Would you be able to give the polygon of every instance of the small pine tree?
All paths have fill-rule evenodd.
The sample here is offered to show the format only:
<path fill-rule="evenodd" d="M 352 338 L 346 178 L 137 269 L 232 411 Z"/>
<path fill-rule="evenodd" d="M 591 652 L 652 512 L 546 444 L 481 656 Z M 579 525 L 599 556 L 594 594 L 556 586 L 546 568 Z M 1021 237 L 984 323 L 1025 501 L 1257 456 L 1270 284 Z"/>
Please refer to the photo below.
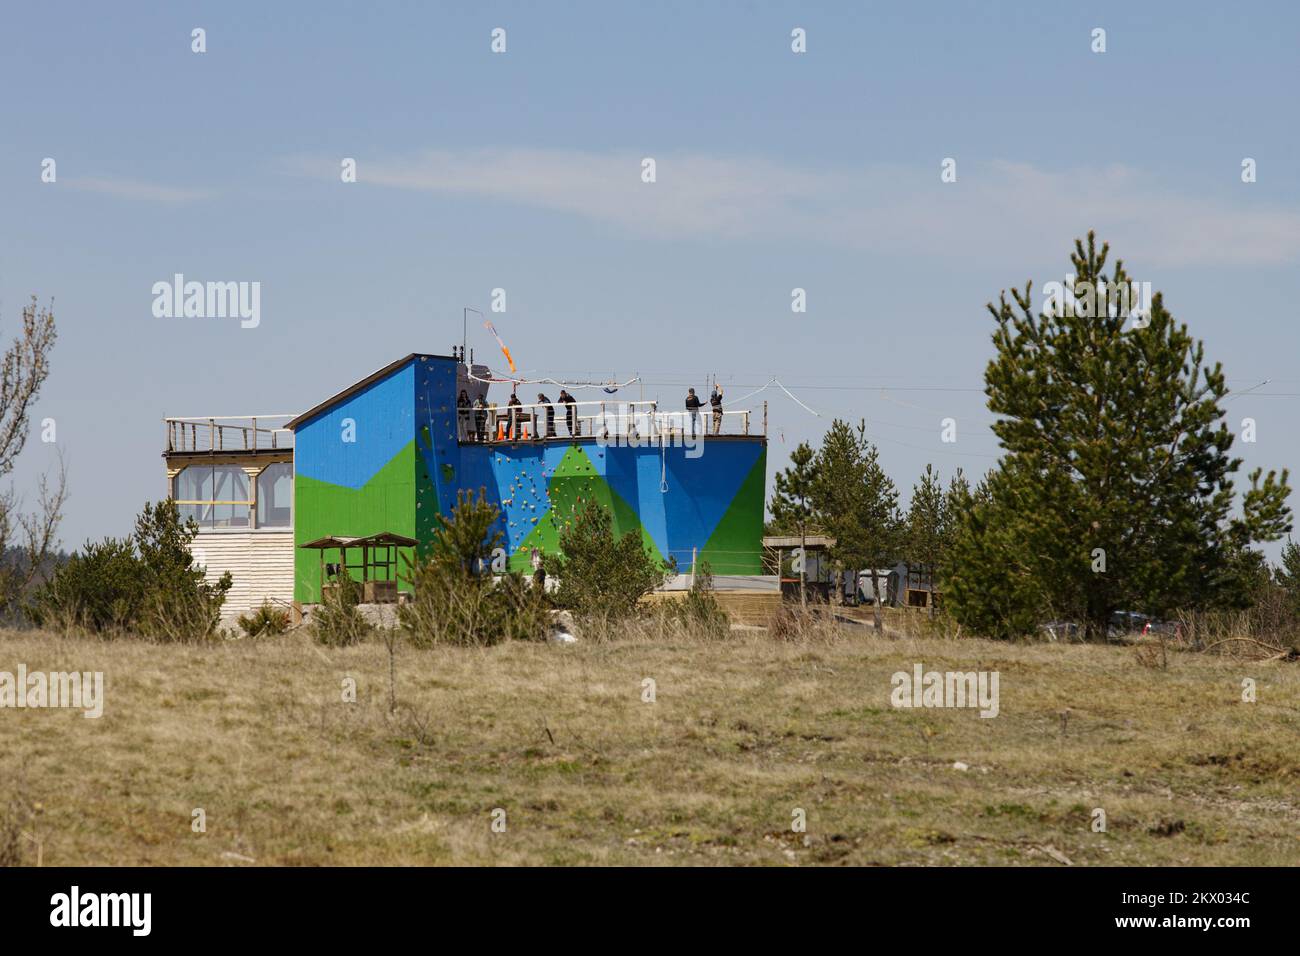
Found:
<path fill-rule="evenodd" d="M 799 564 L 801 605 L 806 603 L 804 563 L 803 557 L 806 552 L 806 539 L 812 528 L 814 511 L 811 502 L 815 480 L 815 454 L 809 443 L 803 442 L 791 454 L 791 466 L 776 475 L 774 493 L 769 508 L 772 516 L 771 529 L 777 533 L 797 534 L 801 539 Z"/>
<path fill-rule="evenodd" d="M 630 531 L 620 536 L 614 533 L 611 513 L 596 501 L 588 501 L 561 533 L 559 541 L 560 556 L 547 557 L 547 572 L 558 579 L 555 602 L 584 616 L 616 621 L 634 614 L 641 598 L 662 585 L 668 576 L 676 570 L 675 560 L 663 565 L 647 550 L 638 531 Z"/>
<path fill-rule="evenodd" d="M 946 557 L 945 536 L 949 522 L 947 512 L 948 499 L 932 466 L 928 463 L 919 483 L 914 486 L 905 525 L 906 546 L 905 557 L 910 569 L 914 568 L 929 578 L 932 586 L 937 590 Z"/>
<path fill-rule="evenodd" d="M 814 463 L 811 499 L 816 523 L 837 542 L 830 550 L 829 556 L 841 570 L 853 569 L 856 587 L 857 573 L 865 562 L 871 570 L 873 593 L 880 594 L 878 569 L 895 562 L 901 547 L 902 528 L 896 487 L 879 462 L 879 449 L 866 438 L 866 423 L 861 420 L 856 429 L 837 419 L 830 426 Z M 875 629 L 882 627 L 881 603 L 876 600 L 873 615 Z"/>
<path fill-rule="evenodd" d="M 549 630 L 549 603 L 545 594 L 529 585 L 521 575 L 510 573 L 495 577 L 490 573 L 492 557 L 504 540 L 498 525 L 499 510 L 489 502 L 482 488 L 477 495 L 462 490 L 449 516 L 439 516 L 429 555 L 418 561 L 407 580 L 413 585 L 412 601 L 398 609 L 399 623 L 408 640 L 416 647 L 444 644 L 487 646 L 506 640 L 540 640 Z"/>
<path fill-rule="evenodd" d="M 1281 565 L 1274 570 L 1274 582 L 1284 593 L 1288 607 L 1292 614 L 1300 616 L 1300 545 L 1288 538 L 1281 554 Z"/>

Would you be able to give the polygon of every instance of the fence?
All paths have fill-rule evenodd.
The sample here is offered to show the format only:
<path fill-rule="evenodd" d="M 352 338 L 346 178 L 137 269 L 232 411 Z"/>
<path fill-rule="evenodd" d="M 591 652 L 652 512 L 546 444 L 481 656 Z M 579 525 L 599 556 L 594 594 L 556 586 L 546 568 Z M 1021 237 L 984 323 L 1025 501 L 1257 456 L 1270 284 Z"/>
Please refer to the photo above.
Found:
<path fill-rule="evenodd" d="M 722 435 L 766 435 L 767 419 L 765 402 L 763 406 L 761 425 L 751 421 L 751 410 L 724 410 L 718 413 L 706 405 L 697 411 L 660 411 L 655 401 L 609 402 L 538 403 L 501 406 L 459 407 L 458 414 L 461 441 L 508 441 L 586 437 L 611 438 L 630 438 L 653 442 L 663 438 L 671 440 Z"/>
<path fill-rule="evenodd" d="M 263 416 L 225 416 L 190 418 L 172 417 L 164 419 L 166 431 L 166 452 L 228 452 L 293 448 L 293 433 L 282 427 L 293 415 L 267 415 Z"/>

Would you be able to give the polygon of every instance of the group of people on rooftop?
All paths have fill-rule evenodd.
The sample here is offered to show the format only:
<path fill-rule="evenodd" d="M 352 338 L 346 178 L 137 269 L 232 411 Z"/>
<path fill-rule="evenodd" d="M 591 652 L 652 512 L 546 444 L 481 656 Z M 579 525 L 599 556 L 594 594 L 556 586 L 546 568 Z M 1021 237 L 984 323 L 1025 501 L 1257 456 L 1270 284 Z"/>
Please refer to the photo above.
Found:
<path fill-rule="evenodd" d="M 492 410 L 482 394 L 471 402 L 466 390 L 462 389 L 457 401 L 458 415 L 462 439 L 483 442 L 489 441 L 489 416 Z M 505 422 L 503 440 L 519 441 L 525 436 L 525 422 L 534 421 L 534 416 L 525 411 L 516 391 L 512 391 L 503 417 L 498 413 L 497 422 Z M 538 438 L 557 438 L 555 407 L 547 395 L 539 392 L 536 403 L 544 410 L 531 437 Z M 570 438 L 580 434 L 575 398 L 565 389 L 561 389 L 557 403 L 565 405 L 565 425 Z"/>
<path fill-rule="evenodd" d="M 526 421 L 535 424 L 530 437 L 538 439 L 552 439 L 557 437 L 554 405 L 545 394 L 539 392 L 536 405 L 540 407 L 540 417 L 535 409 L 533 414 L 528 413 L 519 399 L 516 391 L 512 391 L 503 419 L 498 411 L 495 424 L 505 423 L 504 429 L 496 436 L 489 436 L 489 416 L 493 411 L 482 394 L 472 401 L 466 390 L 462 389 L 456 401 L 461 440 L 484 442 L 495 439 L 517 441 L 524 439 Z M 568 436 L 572 438 L 581 435 L 581 424 L 578 418 L 575 398 L 565 389 L 561 389 L 557 403 L 565 405 L 564 417 Z M 684 404 L 689 417 L 691 437 L 696 437 L 699 427 L 700 410 L 705 405 L 690 387 Z M 722 387 L 716 383 L 708 400 L 712 413 L 712 433 L 716 435 L 720 433 L 723 418 Z"/>

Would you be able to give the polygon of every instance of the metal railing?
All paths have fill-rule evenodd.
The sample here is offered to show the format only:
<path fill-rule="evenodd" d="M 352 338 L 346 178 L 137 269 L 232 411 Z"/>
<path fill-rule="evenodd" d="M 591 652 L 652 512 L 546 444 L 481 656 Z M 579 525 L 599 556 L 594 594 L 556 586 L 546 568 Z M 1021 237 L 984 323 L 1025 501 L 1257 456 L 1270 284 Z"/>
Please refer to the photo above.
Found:
<path fill-rule="evenodd" d="M 621 438 L 634 437 L 642 441 L 735 435 L 766 434 L 767 416 L 764 402 L 761 425 L 751 422 L 752 410 L 725 410 L 715 413 L 707 404 L 697 411 L 660 411 L 655 400 L 620 402 L 561 402 L 458 408 L 459 438 L 464 441 L 566 440 L 571 437 Z"/>
<path fill-rule="evenodd" d="M 231 452 L 261 450 L 291 449 L 294 445 L 293 432 L 281 427 L 294 415 L 267 415 L 263 416 L 221 416 L 190 418 L 170 417 L 164 419 L 166 430 L 166 452 Z"/>

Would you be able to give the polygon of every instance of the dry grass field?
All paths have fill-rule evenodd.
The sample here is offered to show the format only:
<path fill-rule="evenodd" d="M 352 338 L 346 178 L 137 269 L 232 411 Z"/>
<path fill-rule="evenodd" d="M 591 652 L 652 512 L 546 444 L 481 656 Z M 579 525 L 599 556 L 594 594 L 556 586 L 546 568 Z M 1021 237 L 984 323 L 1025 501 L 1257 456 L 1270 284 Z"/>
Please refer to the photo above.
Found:
<path fill-rule="evenodd" d="M 104 671 L 106 704 L 97 721 L 66 710 L 0 710 L 0 847 L 22 864 L 290 865 L 351 864 L 814 864 L 1275 865 L 1300 863 L 1300 666 L 1174 653 L 1166 670 L 1140 665 L 1133 647 L 1010 646 L 977 640 L 887 639 L 854 628 L 787 642 L 751 633 L 720 643 L 643 637 L 568 646 L 518 643 L 483 649 L 397 650 L 397 711 L 389 711 L 388 652 L 380 641 L 344 650 L 320 648 L 303 634 L 198 647 L 64 638 L 29 632 L 0 633 L 0 669 Z M 890 707 L 890 675 L 918 663 L 935 670 L 998 670 L 1001 714 L 984 720 L 973 710 L 907 710 Z M 1257 680 L 1257 703 L 1241 701 L 1244 677 Z M 1092 831 L 1094 807 L 1106 811 L 1107 832 Z M 791 830 L 796 807 L 806 811 L 806 833 Z M 195 807 L 205 811 L 206 833 L 191 828 Z M 346 678 L 356 681 L 356 703 L 342 700 Z M 506 811 L 504 833 L 491 828 L 496 808 Z M 646 678 L 655 681 L 655 702 L 642 701 Z"/>

